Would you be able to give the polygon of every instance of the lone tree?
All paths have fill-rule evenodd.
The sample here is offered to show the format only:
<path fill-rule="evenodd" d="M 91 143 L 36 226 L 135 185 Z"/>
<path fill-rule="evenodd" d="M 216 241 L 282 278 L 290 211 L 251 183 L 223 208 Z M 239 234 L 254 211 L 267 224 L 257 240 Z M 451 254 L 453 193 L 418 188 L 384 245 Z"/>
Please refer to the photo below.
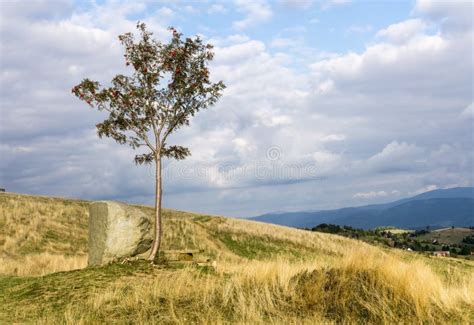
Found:
<path fill-rule="evenodd" d="M 161 168 L 162 158 L 167 157 L 180 160 L 190 155 L 189 148 L 167 144 L 168 136 L 178 129 L 189 124 L 189 120 L 200 110 L 215 104 L 225 87 L 222 81 L 213 84 L 209 78 L 208 64 L 213 58 L 212 44 L 204 44 L 200 37 L 182 39 L 182 34 L 171 28 L 172 37 L 169 43 L 163 43 L 152 38 L 152 33 L 146 30 L 146 24 L 138 22 L 137 28 L 141 37 L 137 41 L 132 33 L 123 34 L 118 37 L 125 50 L 125 64 L 134 68 L 133 74 L 129 76 L 118 74 L 112 79 L 110 87 L 101 87 L 99 82 L 86 79 L 71 89 L 73 93 L 92 107 L 109 112 L 108 118 L 96 125 L 99 137 L 110 137 L 120 144 L 128 144 L 134 149 L 146 148 L 146 152 L 136 155 L 135 164 L 156 164 L 155 195 L 155 236 L 149 260 L 154 261 L 160 247 L 162 227 L 161 221 L 162 183 Z"/>

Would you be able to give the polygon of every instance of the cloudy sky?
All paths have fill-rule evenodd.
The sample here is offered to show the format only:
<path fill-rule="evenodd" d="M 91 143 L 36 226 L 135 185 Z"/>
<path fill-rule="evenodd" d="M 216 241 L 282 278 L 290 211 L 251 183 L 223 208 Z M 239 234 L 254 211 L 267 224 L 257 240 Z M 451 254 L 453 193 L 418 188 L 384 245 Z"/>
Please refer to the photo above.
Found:
<path fill-rule="evenodd" d="M 218 105 L 198 114 L 190 127 L 175 134 L 171 142 L 189 147 L 193 155 L 187 161 L 165 161 L 164 206 L 173 208 L 240 217 L 246 217 L 272 211 L 314 210 L 395 200 L 431 189 L 474 185 L 473 130 L 474 126 L 473 85 L 473 8 L 471 2 L 439 1 L 348 1 L 344 0 L 302 1 L 171 1 L 167 2 L 53 1 L 6 1 L 0 3 L 0 106 L 0 186 L 14 192 L 92 199 L 108 199 L 153 204 L 153 168 L 133 165 L 133 149 L 96 137 L 95 124 L 105 117 L 71 95 L 71 88 L 86 77 L 106 83 L 117 73 L 128 73 L 116 35 L 133 30 L 137 20 L 146 22 L 156 38 L 165 41 L 170 37 L 167 26 L 174 26 L 188 36 L 197 34 L 215 46 L 216 56 L 211 68 L 211 79 L 224 81 L 227 87 Z"/>

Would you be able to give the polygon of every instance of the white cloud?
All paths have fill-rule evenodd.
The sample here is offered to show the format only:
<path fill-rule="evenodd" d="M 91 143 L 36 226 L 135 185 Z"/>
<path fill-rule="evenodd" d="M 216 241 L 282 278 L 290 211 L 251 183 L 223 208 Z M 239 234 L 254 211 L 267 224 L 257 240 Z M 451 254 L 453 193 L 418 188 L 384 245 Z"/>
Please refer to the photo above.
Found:
<path fill-rule="evenodd" d="M 270 6 L 265 0 L 236 0 L 235 4 L 239 11 L 244 12 L 246 16 L 244 19 L 233 22 L 233 27 L 238 30 L 242 30 L 255 25 L 259 23 L 266 22 L 272 17 L 273 13 Z"/>
<path fill-rule="evenodd" d="M 331 165 L 339 161 L 340 159 L 341 158 L 337 155 L 329 152 L 325 152 L 322 151 L 318 152 L 314 152 L 312 155 L 317 164 L 327 165 Z"/>
<path fill-rule="evenodd" d="M 255 115 L 257 122 L 267 127 L 275 127 L 284 125 L 288 125 L 292 123 L 292 120 L 290 116 L 284 114 L 278 113 L 278 112 L 265 107 L 263 107 L 255 112 Z"/>
<path fill-rule="evenodd" d="M 462 117 L 465 118 L 474 118 L 474 103 L 471 103 L 465 108 L 461 114 Z"/>
<path fill-rule="evenodd" d="M 469 59 L 471 50 L 468 40 L 463 38 L 456 42 L 444 38 L 440 35 L 420 35 L 401 45 L 390 43 L 376 43 L 370 46 L 361 54 L 349 53 L 344 55 L 315 62 L 311 67 L 316 78 L 320 82 L 333 81 L 335 89 L 347 91 L 360 91 L 373 94 L 380 93 L 380 97 L 391 92 L 406 93 L 415 93 L 419 96 L 432 96 L 434 92 L 437 97 L 442 97 L 447 93 L 453 91 L 452 87 L 445 87 L 449 84 L 456 85 L 458 91 L 468 92 L 468 87 L 461 86 L 471 84 L 471 77 L 467 72 L 473 66 Z"/>
<path fill-rule="evenodd" d="M 242 155 L 246 155 L 253 152 L 255 150 L 255 146 L 252 145 L 252 141 L 249 141 L 245 139 L 240 137 L 237 137 L 232 140 L 232 142 L 235 147 L 235 149 L 238 153 Z"/>
<path fill-rule="evenodd" d="M 325 80 L 317 84 L 316 92 L 319 94 L 326 94 L 331 93 L 335 89 L 333 80 Z"/>
<path fill-rule="evenodd" d="M 388 196 L 388 193 L 384 191 L 371 191 L 369 192 L 360 192 L 356 193 L 353 197 L 357 199 L 372 199 L 380 197 L 384 197 Z"/>
<path fill-rule="evenodd" d="M 168 7 L 161 7 L 157 12 L 157 14 L 161 16 L 161 17 L 168 18 L 172 17 L 175 14 L 173 10 Z M 191 9 L 192 11 L 192 6 Z"/>
<path fill-rule="evenodd" d="M 314 1 L 312 0 L 279 0 L 279 4 L 285 7 L 293 9 L 302 10 L 309 9 L 314 3 Z"/>
<path fill-rule="evenodd" d="M 187 5 L 183 7 L 183 10 L 188 13 L 191 14 L 196 14 L 200 11 L 199 10 L 191 5 Z"/>
<path fill-rule="evenodd" d="M 321 138 L 321 141 L 324 142 L 342 141 L 346 139 L 346 136 L 342 134 L 330 134 Z"/>
<path fill-rule="evenodd" d="M 271 47 L 278 48 L 289 48 L 287 47 L 293 46 L 298 43 L 298 40 L 293 38 L 282 38 L 278 37 L 278 38 L 273 39 L 271 43 Z"/>
<path fill-rule="evenodd" d="M 244 43 L 250 41 L 250 39 L 247 35 L 241 34 L 234 34 L 229 36 L 228 35 L 227 40 L 231 43 Z"/>
<path fill-rule="evenodd" d="M 386 145 L 380 153 L 378 153 L 370 158 L 370 160 L 384 161 L 385 160 L 391 160 L 395 158 L 404 158 L 404 157 L 417 155 L 420 153 L 420 149 L 415 146 L 416 145 L 406 143 L 404 142 L 400 143 L 396 141 L 393 141 Z"/>
<path fill-rule="evenodd" d="M 369 158 L 366 162 L 367 167 L 377 172 L 389 172 L 409 171 L 418 168 L 419 164 L 424 162 L 424 150 L 414 145 L 403 142 L 392 141 L 384 147 L 382 151 Z"/>
<path fill-rule="evenodd" d="M 435 190 L 440 188 L 437 185 L 433 184 L 431 184 L 418 189 L 411 193 L 413 195 L 421 194 L 422 193 Z"/>
<path fill-rule="evenodd" d="M 439 22 L 443 32 L 449 35 L 460 33 L 472 33 L 473 21 L 473 6 L 471 1 L 443 1 L 421 0 L 417 0 L 414 12 L 419 14 L 434 22 Z"/>
<path fill-rule="evenodd" d="M 208 12 L 210 14 L 219 14 L 226 13 L 227 11 L 227 10 L 223 4 L 218 3 L 214 3 L 209 7 Z"/>
<path fill-rule="evenodd" d="M 352 2 L 352 0 L 325 0 L 321 1 L 320 9 L 322 10 L 327 10 L 332 8 L 335 7 L 348 4 Z"/>
<path fill-rule="evenodd" d="M 396 43 L 404 43 L 410 40 L 414 37 L 422 34 L 426 28 L 426 24 L 423 20 L 419 19 L 411 19 L 399 23 L 390 25 L 386 28 L 379 31 L 376 36 L 382 38 L 384 38 L 391 42 Z"/>
<path fill-rule="evenodd" d="M 372 26 L 368 24 L 364 25 L 351 25 L 351 26 L 347 28 L 346 32 L 349 34 L 364 34 L 372 31 L 373 30 L 373 26 Z"/>
<path fill-rule="evenodd" d="M 258 55 L 264 53 L 265 49 L 265 45 L 261 42 L 253 40 L 246 42 L 222 48 L 215 48 L 215 59 L 218 64 L 243 62 L 245 60 L 253 58 Z"/>

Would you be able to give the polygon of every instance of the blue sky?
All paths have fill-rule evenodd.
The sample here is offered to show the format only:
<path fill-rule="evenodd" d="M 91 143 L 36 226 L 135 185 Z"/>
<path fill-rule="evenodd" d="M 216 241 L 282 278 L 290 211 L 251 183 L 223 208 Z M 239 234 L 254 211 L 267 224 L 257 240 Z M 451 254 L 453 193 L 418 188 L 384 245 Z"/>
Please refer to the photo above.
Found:
<path fill-rule="evenodd" d="M 93 200 L 110 199 L 149 204 L 153 203 L 153 169 L 133 165 L 134 150 L 96 136 L 95 126 L 105 115 L 89 109 L 70 94 L 70 88 L 87 76 L 105 84 L 117 73 L 127 73 L 117 35 L 134 30 L 137 19 L 146 22 L 158 40 L 165 41 L 169 38 L 168 26 L 175 26 L 187 36 L 199 34 L 205 41 L 214 44 L 216 56 L 211 65 L 211 78 L 225 81 L 227 88 L 218 104 L 196 116 L 190 127 L 175 134 L 171 142 L 189 147 L 193 155 L 183 162 L 165 161 L 164 205 L 173 208 L 240 217 L 251 216 L 271 211 L 314 210 L 389 201 L 432 189 L 474 184 L 472 62 L 473 6 L 468 1 L 351 1 L 333 0 L 311 1 L 120 1 L 65 1 L 7 1 L 0 4 L 1 65 L 0 86 L 0 186 L 16 192 L 84 198 Z"/>

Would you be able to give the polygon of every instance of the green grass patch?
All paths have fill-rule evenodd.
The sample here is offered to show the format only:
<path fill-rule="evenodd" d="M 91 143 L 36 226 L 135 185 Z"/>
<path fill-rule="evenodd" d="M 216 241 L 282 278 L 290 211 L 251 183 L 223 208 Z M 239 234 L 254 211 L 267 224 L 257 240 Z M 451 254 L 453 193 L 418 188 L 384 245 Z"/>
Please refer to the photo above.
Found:
<path fill-rule="evenodd" d="M 54 273 L 41 277 L 20 277 L 6 276 L 0 277 L 0 323 L 10 321 L 14 319 L 18 322 L 25 322 L 30 320 L 30 317 L 38 318 L 45 317 L 51 313 L 62 312 L 68 304 L 76 300 L 82 300 L 88 297 L 97 289 L 102 288 L 122 277 L 129 276 L 134 276 L 152 273 L 154 269 L 150 264 L 144 261 L 135 261 L 135 262 L 124 264 L 112 264 L 102 267 L 92 267 L 80 270 Z"/>
<path fill-rule="evenodd" d="M 253 236 L 241 233 L 228 232 L 219 230 L 220 231 L 213 231 L 214 237 L 224 244 L 232 253 L 250 260 L 259 259 L 269 259 L 279 256 L 283 256 L 298 260 L 314 256 L 314 251 L 304 246 L 300 246 L 292 242 L 282 240 L 278 240 L 265 236 Z"/>

